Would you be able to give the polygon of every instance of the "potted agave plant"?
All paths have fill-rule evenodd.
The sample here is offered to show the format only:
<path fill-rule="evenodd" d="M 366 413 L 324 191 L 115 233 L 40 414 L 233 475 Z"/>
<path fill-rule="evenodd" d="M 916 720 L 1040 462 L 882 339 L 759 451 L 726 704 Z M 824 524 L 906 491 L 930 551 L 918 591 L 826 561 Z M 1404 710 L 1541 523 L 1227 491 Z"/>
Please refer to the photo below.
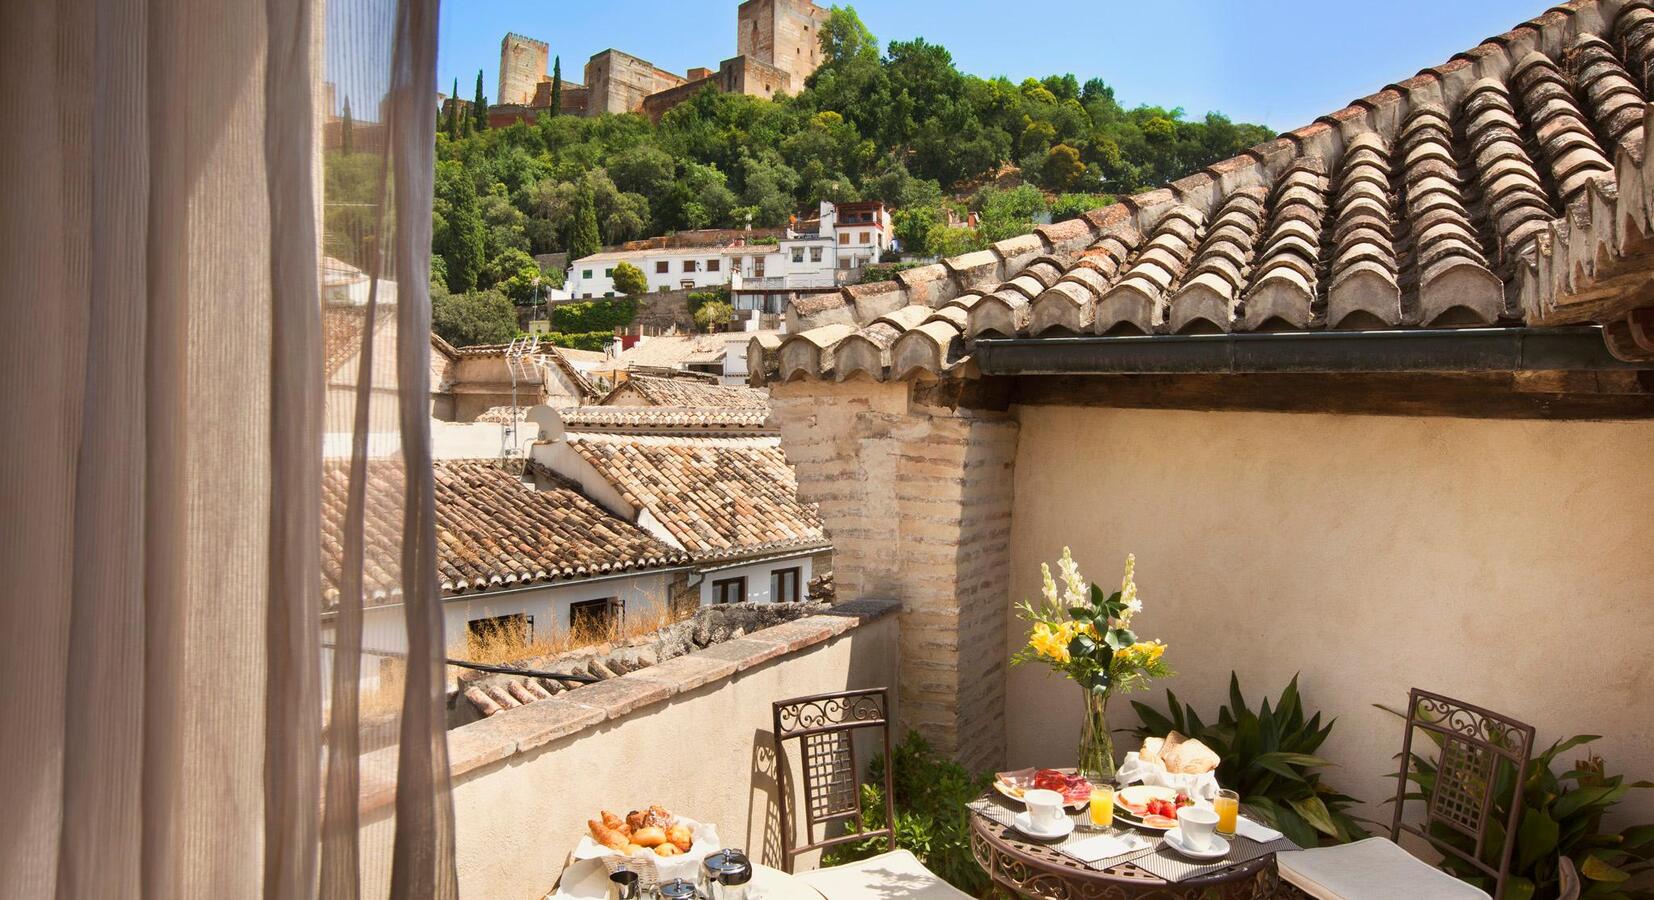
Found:
<path fill-rule="evenodd" d="M 1083 690 L 1084 714 L 1077 766 L 1094 785 L 1113 781 L 1116 767 L 1106 708 L 1113 695 L 1143 688 L 1153 679 L 1173 674 L 1162 657 L 1166 646 L 1160 641 L 1140 641 L 1131 627 L 1132 619 L 1143 607 L 1134 580 L 1135 557 L 1128 554 L 1120 590 L 1106 595 L 1097 585 L 1086 583 L 1066 546 L 1058 565 L 1061 578 L 1061 593 L 1048 565 L 1041 564 L 1043 602 L 1038 608 L 1026 601 L 1018 605 L 1019 616 L 1031 624 L 1028 644 L 1013 655 L 1012 663 L 1042 662 L 1076 682 Z"/>

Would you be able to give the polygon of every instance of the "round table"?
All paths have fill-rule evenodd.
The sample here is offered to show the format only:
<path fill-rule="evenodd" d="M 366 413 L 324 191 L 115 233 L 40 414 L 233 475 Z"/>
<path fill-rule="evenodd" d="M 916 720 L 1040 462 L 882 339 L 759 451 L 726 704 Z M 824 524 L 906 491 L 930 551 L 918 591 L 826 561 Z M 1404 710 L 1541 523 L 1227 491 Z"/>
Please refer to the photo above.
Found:
<path fill-rule="evenodd" d="M 1128 861 L 1100 871 L 1089 867 L 1047 845 L 1022 839 L 1014 830 L 972 810 L 971 817 L 971 847 L 977 863 L 990 875 L 994 882 L 1018 894 L 1048 900 L 1126 900 L 1132 898 L 1167 900 L 1174 898 L 1221 898 L 1239 900 L 1261 900 L 1275 896 L 1278 881 L 1273 853 L 1221 870 L 1173 884 Z"/>
<path fill-rule="evenodd" d="M 608 872 L 599 859 L 577 860 L 565 869 L 556 890 L 547 896 L 547 900 L 608 900 Z M 749 897 L 755 896 L 758 900 L 823 900 L 820 893 L 803 881 L 788 873 L 757 863 L 753 863 L 754 874 Z"/>

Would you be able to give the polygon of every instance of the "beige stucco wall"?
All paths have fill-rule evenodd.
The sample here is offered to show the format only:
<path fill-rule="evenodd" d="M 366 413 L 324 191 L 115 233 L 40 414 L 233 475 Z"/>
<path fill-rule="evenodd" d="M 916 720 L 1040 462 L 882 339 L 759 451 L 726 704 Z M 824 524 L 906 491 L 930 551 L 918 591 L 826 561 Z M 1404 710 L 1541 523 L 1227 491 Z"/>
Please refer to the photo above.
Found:
<path fill-rule="evenodd" d="M 772 701 L 789 697 L 893 683 L 897 661 L 897 617 L 885 616 L 824 642 L 754 667 L 603 724 L 460 776 L 454 787 L 461 896 L 537 900 L 550 889 L 590 819 L 603 807 L 620 813 L 656 802 L 676 812 L 716 823 L 725 846 L 743 846 L 756 858 L 773 865 L 778 858 L 778 813 L 773 801 L 775 779 L 771 753 Z M 381 820 L 367 830 L 372 835 L 387 825 Z"/>
<path fill-rule="evenodd" d="M 1138 556 L 1138 583 L 1147 606 L 1137 630 L 1167 640 L 1178 676 L 1166 685 L 1214 714 L 1235 668 L 1250 699 L 1278 692 L 1296 671 L 1309 701 L 1340 720 L 1323 752 L 1341 765 L 1328 779 L 1368 802 L 1391 795 L 1391 756 L 1400 749 L 1400 722 L 1371 704 L 1403 705 L 1410 685 L 1432 689 L 1509 714 L 1538 727 L 1540 744 L 1581 732 L 1607 735 L 1597 746 L 1614 769 L 1654 779 L 1654 478 L 1654 423 L 1571 423 L 1055 408 L 1022 408 L 1012 531 L 1012 599 L 1038 597 L 1038 565 L 1070 545 L 1085 574 L 1113 583 L 1128 550 Z M 1058 764 L 1071 760 L 1079 726 L 1076 689 L 1035 667 L 1012 669 L 1006 701 L 1010 765 Z M 1136 724 L 1127 702 L 1112 707 L 1116 728 Z M 1654 799 L 1634 798 L 1645 821 Z M 1164 703 L 1159 689 L 1135 697 Z M 1013 620 L 1012 646 L 1026 634 Z"/>

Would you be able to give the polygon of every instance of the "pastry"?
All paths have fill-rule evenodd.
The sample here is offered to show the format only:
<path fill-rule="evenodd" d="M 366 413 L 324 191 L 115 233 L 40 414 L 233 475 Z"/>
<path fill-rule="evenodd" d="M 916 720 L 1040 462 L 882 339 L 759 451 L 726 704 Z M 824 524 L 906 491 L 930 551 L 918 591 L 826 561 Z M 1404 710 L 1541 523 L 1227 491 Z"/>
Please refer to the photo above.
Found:
<path fill-rule="evenodd" d="M 623 834 L 628 834 L 635 826 L 629 825 L 628 821 L 621 818 L 616 814 L 607 810 L 602 810 L 600 814 L 603 822 L 606 826 Z"/>
<path fill-rule="evenodd" d="M 634 832 L 631 836 L 631 842 L 647 847 L 656 847 L 666 842 L 667 838 L 663 829 L 656 827 L 645 827 Z"/>
<path fill-rule="evenodd" d="M 681 851 L 687 851 L 691 848 L 693 841 L 692 833 L 687 826 L 680 824 L 675 824 L 666 829 L 665 833 L 667 841 Z"/>
<path fill-rule="evenodd" d="M 663 857 L 669 857 L 681 854 L 683 851 L 673 843 L 667 842 L 659 845 L 653 848 L 653 852 L 657 855 Z"/>
<path fill-rule="evenodd" d="M 608 848 L 624 852 L 628 845 L 632 843 L 624 833 L 608 826 L 603 821 L 596 819 L 589 819 L 588 827 L 594 840 Z"/>

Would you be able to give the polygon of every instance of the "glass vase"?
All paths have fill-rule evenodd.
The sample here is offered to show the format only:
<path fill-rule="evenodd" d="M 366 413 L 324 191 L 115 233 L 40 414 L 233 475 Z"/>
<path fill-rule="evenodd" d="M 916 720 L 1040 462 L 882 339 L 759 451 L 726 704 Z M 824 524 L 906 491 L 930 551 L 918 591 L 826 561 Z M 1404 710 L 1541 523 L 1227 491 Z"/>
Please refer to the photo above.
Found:
<path fill-rule="evenodd" d="M 1116 770 L 1112 739 L 1107 719 L 1108 693 L 1083 690 L 1084 710 L 1077 765 L 1079 772 L 1094 784 L 1112 784 L 1115 778 Z"/>

